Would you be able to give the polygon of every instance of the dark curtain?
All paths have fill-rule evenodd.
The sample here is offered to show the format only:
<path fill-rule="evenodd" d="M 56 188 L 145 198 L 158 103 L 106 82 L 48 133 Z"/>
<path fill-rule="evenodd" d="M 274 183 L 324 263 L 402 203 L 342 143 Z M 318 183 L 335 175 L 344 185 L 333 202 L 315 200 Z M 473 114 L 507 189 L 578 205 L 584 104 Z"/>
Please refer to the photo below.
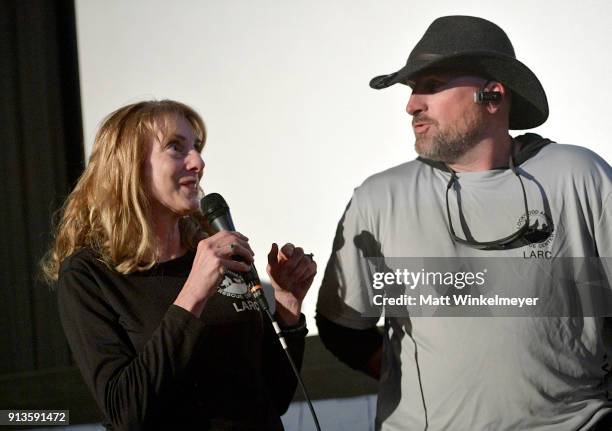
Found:
<path fill-rule="evenodd" d="M 72 364 L 70 354 L 59 322 L 55 293 L 38 279 L 38 263 L 49 243 L 51 216 L 67 195 L 83 168 L 84 160 L 74 4 L 72 0 L 0 0 L 0 96 L 0 117 L 2 121 L 0 129 L 0 192 L 3 199 L 0 211 L 1 247 L 0 254 L 0 402 L 12 399 L 12 389 L 6 379 L 12 376 L 24 376 Z M 41 379 L 36 386 L 43 390 L 48 381 Z"/>

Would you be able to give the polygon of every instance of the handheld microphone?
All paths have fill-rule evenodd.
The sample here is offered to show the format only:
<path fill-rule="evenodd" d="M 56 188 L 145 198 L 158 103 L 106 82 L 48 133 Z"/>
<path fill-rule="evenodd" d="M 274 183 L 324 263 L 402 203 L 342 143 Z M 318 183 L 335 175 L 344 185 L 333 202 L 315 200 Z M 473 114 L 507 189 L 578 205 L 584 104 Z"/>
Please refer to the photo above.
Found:
<path fill-rule="evenodd" d="M 221 231 L 236 231 L 230 212 L 229 206 L 221 195 L 217 193 L 210 193 L 201 199 L 200 205 L 203 213 L 211 229 L 215 233 Z M 263 292 L 259 278 L 253 262 L 251 268 L 248 272 L 242 274 L 243 279 L 254 298 L 263 310 L 269 311 L 269 306 Z"/>
<path fill-rule="evenodd" d="M 263 292 L 254 264 L 251 264 L 251 269 L 247 273 L 243 273 L 243 278 L 248 287 L 251 294 L 261 308 L 270 320 L 282 347 L 307 401 L 311 413 L 317 430 L 321 430 L 317 417 L 299 372 L 292 358 L 282 330 L 271 313 L 269 306 Z M 229 207 L 221 195 L 217 193 L 212 193 L 205 196 L 200 203 L 202 211 L 206 218 L 211 230 L 215 233 L 219 231 L 236 231 L 230 214 Z"/>
<path fill-rule="evenodd" d="M 491 102 L 497 102 L 501 100 L 501 93 L 497 91 L 488 91 L 480 90 L 474 93 L 474 102 L 480 104 Z"/>

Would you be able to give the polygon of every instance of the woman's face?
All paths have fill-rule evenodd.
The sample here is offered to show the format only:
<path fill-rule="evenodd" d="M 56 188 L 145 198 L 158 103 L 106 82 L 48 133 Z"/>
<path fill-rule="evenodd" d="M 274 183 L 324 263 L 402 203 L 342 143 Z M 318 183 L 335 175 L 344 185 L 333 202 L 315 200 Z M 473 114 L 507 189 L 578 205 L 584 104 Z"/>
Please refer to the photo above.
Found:
<path fill-rule="evenodd" d="M 192 126 L 185 118 L 179 115 L 169 115 L 157 122 L 155 138 L 150 140 L 145 158 L 144 173 L 146 189 L 150 197 L 153 219 L 167 215 L 186 215 L 198 209 L 199 205 L 198 185 L 203 173 L 204 163 L 200 154 L 202 143 L 194 133 Z"/>

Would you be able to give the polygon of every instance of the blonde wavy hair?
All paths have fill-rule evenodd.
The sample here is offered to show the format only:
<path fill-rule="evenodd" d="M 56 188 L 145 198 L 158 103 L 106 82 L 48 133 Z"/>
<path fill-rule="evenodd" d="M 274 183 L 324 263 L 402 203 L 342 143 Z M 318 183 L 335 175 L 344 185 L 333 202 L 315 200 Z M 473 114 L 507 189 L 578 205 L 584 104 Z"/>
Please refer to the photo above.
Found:
<path fill-rule="evenodd" d="M 51 247 L 41 262 L 42 277 L 51 284 L 57 280 L 61 262 L 79 249 L 89 247 L 110 267 L 123 274 L 150 269 L 158 260 L 153 232 L 149 215 L 150 205 L 148 195 L 143 186 L 143 168 L 148 142 L 155 137 L 160 126 L 169 116 L 176 115 L 184 117 L 193 128 L 195 135 L 200 138 L 203 148 L 206 138 L 206 130 L 202 118 L 190 107 L 182 103 L 170 100 L 145 101 L 128 105 L 113 112 L 104 120 L 97 133 L 89 162 L 74 188 L 57 214 Z M 199 240 L 205 237 L 207 225 L 201 213 L 194 213 L 180 219 L 179 227 L 182 244 L 191 249 L 195 249 Z"/>

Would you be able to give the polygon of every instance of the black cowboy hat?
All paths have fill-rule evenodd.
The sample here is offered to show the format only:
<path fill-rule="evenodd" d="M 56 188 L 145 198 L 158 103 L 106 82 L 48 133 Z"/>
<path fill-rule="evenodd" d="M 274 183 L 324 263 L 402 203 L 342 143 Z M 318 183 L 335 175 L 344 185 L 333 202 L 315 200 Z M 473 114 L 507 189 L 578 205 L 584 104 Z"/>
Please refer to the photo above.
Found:
<path fill-rule="evenodd" d="M 396 72 L 388 75 L 377 76 L 370 81 L 370 86 L 375 89 L 381 89 L 397 83 L 404 83 L 425 71 L 436 70 L 470 72 L 488 79 L 499 81 L 512 91 L 512 100 L 509 124 L 509 129 L 529 129 L 540 125 L 545 122 L 548 116 L 548 105 L 545 91 L 535 74 L 526 66 L 516 59 L 513 47 L 506 33 L 496 24 L 481 18 L 466 16 L 448 16 L 438 18 L 432 23 L 410 54 L 405 66 Z"/>

